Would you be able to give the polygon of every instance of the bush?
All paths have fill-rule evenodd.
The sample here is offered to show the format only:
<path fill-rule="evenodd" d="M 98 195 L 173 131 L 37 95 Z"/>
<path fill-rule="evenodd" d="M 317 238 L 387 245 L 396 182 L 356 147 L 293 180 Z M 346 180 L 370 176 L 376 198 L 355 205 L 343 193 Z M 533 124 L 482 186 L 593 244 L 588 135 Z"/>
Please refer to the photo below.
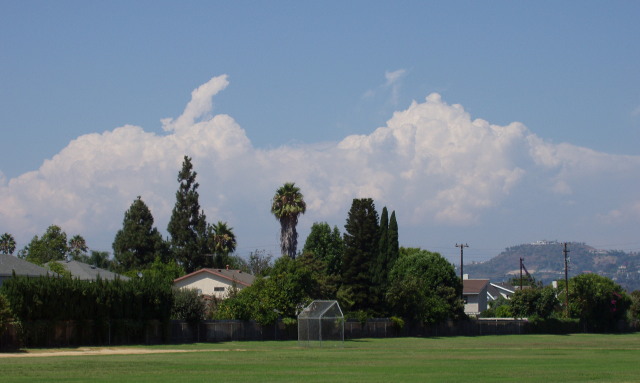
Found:
<path fill-rule="evenodd" d="M 547 318 L 543 318 L 536 316 L 529 317 L 529 328 L 531 333 L 542 334 L 562 334 L 577 333 L 581 332 L 580 320 L 573 318 L 557 318 L 553 317 Z"/>
<path fill-rule="evenodd" d="M 7 325 L 13 321 L 13 316 L 8 301 L 4 295 L 0 294 L 0 336 L 5 332 Z"/>
<path fill-rule="evenodd" d="M 173 304 L 171 314 L 171 319 L 183 320 L 193 324 L 197 323 L 205 318 L 206 314 L 206 304 L 196 289 L 173 289 Z"/>

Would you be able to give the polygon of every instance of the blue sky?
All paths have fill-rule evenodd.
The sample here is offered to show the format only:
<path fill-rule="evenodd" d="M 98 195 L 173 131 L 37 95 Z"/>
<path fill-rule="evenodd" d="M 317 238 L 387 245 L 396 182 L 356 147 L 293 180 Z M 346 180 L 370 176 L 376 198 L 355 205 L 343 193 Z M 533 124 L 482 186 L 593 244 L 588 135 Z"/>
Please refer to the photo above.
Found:
<path fill-rule="evenodd" d="M 93 249 L 108 250 L 128 206 L 138 194 L 150 205 L 159 229 L 165 233 L 182 155 L 191 155 L 199 175 L 201 202 L 210 221 L 224 220 L 237 230 L 240 254 L 263 248 L 277 253 L 277 222 L 268 214 L 269 198 L 281 182 L 296 181 L 312 206 L 300 223 L 301 241 L 313 221 L 326 221 L 342 229 L 351 198 L 368 196 L 398 212 L 402 244 L 435 250 L 451 258 L 456 254 L 455 242 L 469 241 L 468 258 L 479 260 L 498 254 L 505 246 L 542 239 L 575 240 L 607 248 L 640 251 L 637 228 L 640 221 L 640 81 L 639 4 L 635 2 L 410 2 L 194 2 L 24 2 L 0 2 L 0 124 L 3 152 L 0 163 L 0 231 L 13 233 L 21 247 L 54 222 L 71 234 L 83 234 Z M 161 119 L 188 120 L 172 126 Z M 190 93 L 202 85 L 205 89 L 196 98 Z"/>

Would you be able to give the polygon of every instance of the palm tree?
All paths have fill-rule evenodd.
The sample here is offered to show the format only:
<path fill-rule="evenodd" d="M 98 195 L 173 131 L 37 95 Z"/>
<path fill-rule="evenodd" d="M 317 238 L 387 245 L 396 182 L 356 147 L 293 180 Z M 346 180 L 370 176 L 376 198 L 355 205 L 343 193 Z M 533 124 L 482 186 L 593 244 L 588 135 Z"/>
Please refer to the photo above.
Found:
<path fill-rule="evenodd" d="M 214 225 L 210 225 L 208 229 L 209 246 L 214 254 L 214 267 L 224 267 L 228 260 L 228 255 L 234 252 L 237 244 L 233 228 L 229 227 L 226 222 L 219 221 Z"/>
<path fill-rule="evenodd" d="M 87 262 L 89 258 L 86 254 L 88 248 L 85 239 L 80 235 L 75 235 L 68 241 L 69 254 L 72 260 Z"/>
<path fill-rule="evenodd" d="M 283 255 L 288 255 L 291 259 L 295 259 L 297 248 L 297 239 L 298 235 L 296 229 L 299 215 L 305 213 L 306 209 L 306 205 L 299 187 L 295 187 L 295 183 L 286 183 L 281 187 L 277 191 L 273 198 L 271 211 L 280 223 L 281 227 L 280 241 L 281 251 Z"/>
<path fill-rule="evenodd" d="M 0 238 L 0 253 L 3 254 L 7 254 L 11 255 L 15 251 L 16 245 L 15 239 L 12 235 L 8 233 L 4 233 Z"/>

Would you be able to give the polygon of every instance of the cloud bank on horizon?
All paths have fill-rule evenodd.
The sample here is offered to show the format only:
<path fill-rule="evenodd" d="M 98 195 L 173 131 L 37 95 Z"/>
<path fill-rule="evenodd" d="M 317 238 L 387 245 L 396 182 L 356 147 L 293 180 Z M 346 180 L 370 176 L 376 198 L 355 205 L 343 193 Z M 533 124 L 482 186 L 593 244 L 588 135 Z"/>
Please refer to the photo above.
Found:
<path fill-rule="evenodd" d="M 0 176 L 0 232 L 10 232 L 23 245 L 51 224 L 58 224 L 69 234 L 83 234 L 91 247 L 109 251 L 114 234 L 121 226 L 124 212 L 138 195 L 151 207 L 158 229 L 164 232 L 175 200 L 176 180 L 184 155 L 192 157 L 200 186 L 200 202 L 210 222 L 223 219 L 236 229 L 240 248 L 256 249 L 265 238 L 277 245 L 277 223 L 269 214 L 270 200 L 277 187 L 288 181 L 296 182 L 304 193 L 308 209 L 301 225 L 316 221 L 327 221 L 341 228 L 353 198 L 372 197 L 379 208 L 385 205 L 397 211 L 402 225 L 452 228 L 490 225 L 498 211 L 514 210 L 511 216 L 526 216 L 527 208 L 551 215 L 556 205 L 580 207 L 589 221 L 586 231 L 615 230 L 640 221 L 640 196 L 636 180 L 628 176 L 640 174 L 640 156 L 612 155 L 565 143 L 555 144 L 535 135 L 523 124 L 516 122 L 503 126 L 472 118 L 461 105 L 445 103 L 436 92 L 393 114 L 386 124 L 365 135 L 351 135 L 335 143 L 291 145 L 268 149 L 255 148 L 233 116 L 213 113 L 213 98 L 229 85 L 227 75 L 212 78 L 192 92 L 191 99 L 180 116 L 161 120 L 165 134 L 151 133 L 138 126 L 126 125 L 108 131 L 80 136 L 36 170 L 11 179 Z M 388 85 L 393 86 L 405 71 L 386 73 Z M 535 231 L 534 226 L 544 224 L 533 220 L 521 229 Z M 406 238 L 411 245 L 420 245 L 420 238 Z"/>

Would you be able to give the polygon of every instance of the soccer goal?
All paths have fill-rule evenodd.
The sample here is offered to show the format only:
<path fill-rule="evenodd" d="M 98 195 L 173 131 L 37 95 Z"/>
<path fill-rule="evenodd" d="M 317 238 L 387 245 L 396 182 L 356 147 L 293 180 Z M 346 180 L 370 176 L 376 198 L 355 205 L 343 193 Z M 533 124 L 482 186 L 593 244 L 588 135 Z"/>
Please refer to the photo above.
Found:
<path fill-rule="evenodd" d="M 300 344 L 304 346 L 339 347 L 343 347 L 344 337 L 344 316 L 337 301 L 333 300 L 316 300 L 307 306 L 298 316 L 298 339 Z"/>

